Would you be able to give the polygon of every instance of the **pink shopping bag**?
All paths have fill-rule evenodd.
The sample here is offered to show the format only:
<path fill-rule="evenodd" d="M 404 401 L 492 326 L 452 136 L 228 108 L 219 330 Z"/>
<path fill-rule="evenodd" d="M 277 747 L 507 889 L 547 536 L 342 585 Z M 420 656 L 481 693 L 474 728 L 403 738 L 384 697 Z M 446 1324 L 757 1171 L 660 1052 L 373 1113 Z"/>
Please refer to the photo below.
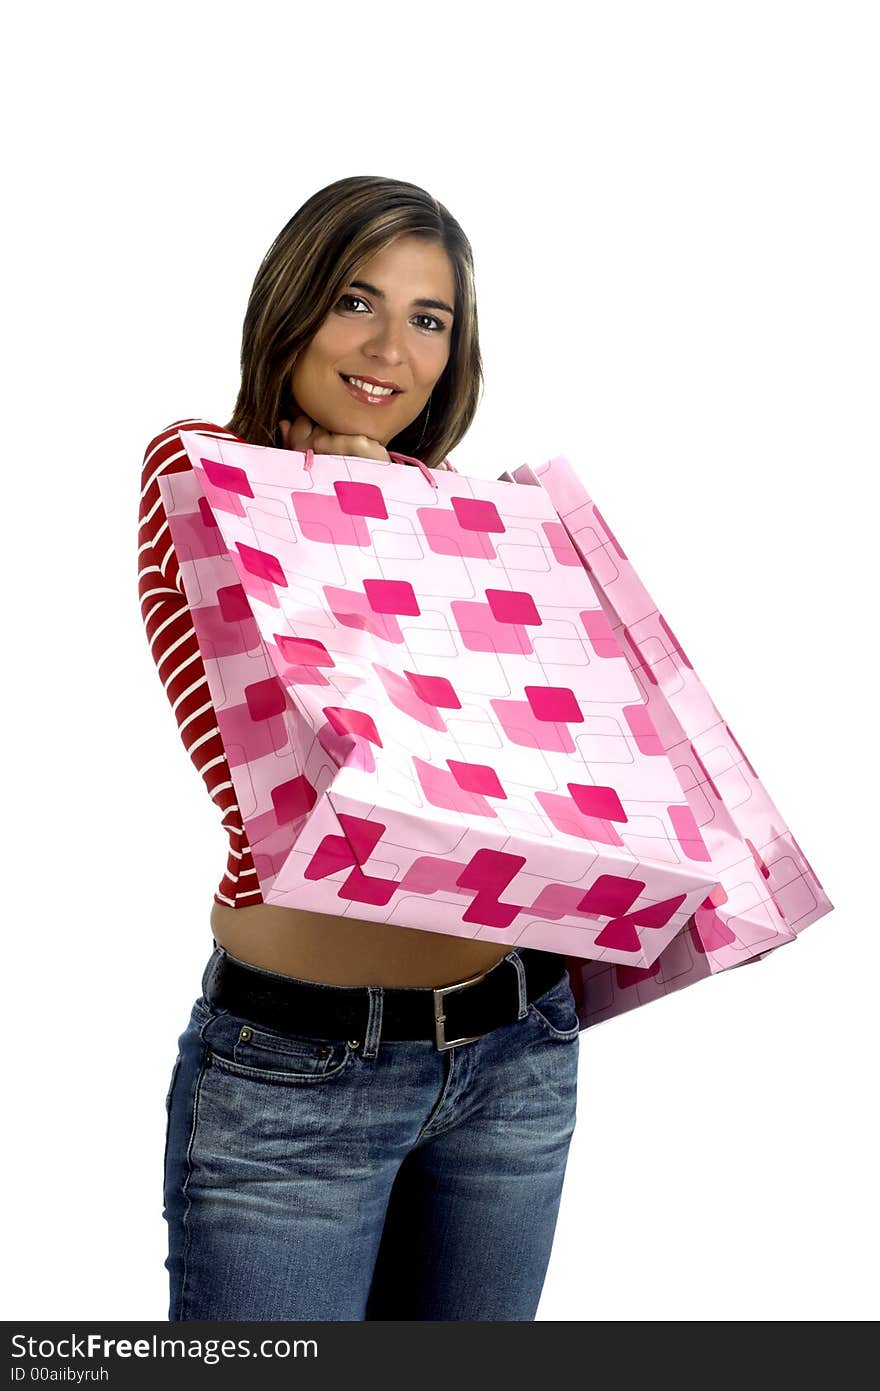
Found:
<path fill-rule="evenodd" d="M 728 968 L 761 959 L 834 908 L 816 875 L 748 759 L 703 686 L 692 665 L 569 461 L 560 455 L 532 471 L 527 464 L 502 477 L 541 488 L 555 507 L 566 542 L 571 542 L 601 604 L 601 613 L 590 617 L 594 653 L 623 651 L 639 690 L 645 713 L 672 763 L 719 880 L 693 914 L 685 931 L 677 935 L 648 967 L 568 958 L 567 962 L 583 1025 L 599 1022 Z"/>
<path fill-rule="evenodd" d="M 600 659 L 593 640 L 605 613 L 544 490 L 379 461 L 264 448 L 180 431 L 193 470 L 160 478 L 162 496 L 264 902 L 567 953 L 576 959 L 649 968 L 719 883 L 692 810 L 658 737 L 627 659 L 606 637 Z"/>

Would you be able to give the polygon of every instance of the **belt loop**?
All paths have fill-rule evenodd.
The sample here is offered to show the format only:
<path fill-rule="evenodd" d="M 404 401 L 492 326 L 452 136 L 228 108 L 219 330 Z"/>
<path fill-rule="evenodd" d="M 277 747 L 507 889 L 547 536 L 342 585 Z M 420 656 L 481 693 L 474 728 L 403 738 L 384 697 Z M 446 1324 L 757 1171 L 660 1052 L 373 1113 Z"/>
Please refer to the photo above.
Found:
<path fill-rule="evenodd" d="M 215 943 L 215 949 L 211 955 L 203 973 L 201 984 L 202 997 L 206 1002 L 210 1002 L 210 988 L 211 982 L 215 979 L 217 967 L 220 960 L 224 953 L 224 949 Z"/>
<path fill-rule="evenodd" d="M 518 1012 L 517 1019 L 521 1020 L 528 1014 L 527 984 L 524 964 L 516 948 L 505 956 L 504 960 L 510 962 L 516 968 L 518 984 Z"/>
<path fill-rule="evenodd" d="M 383 1012 L 383 987 L 379 986 L 367 986 L 369 998 L 369 1011 L 362 1053 L 363 1057 L 373 1057 L 377 1055 L 381 1032 Z"/>

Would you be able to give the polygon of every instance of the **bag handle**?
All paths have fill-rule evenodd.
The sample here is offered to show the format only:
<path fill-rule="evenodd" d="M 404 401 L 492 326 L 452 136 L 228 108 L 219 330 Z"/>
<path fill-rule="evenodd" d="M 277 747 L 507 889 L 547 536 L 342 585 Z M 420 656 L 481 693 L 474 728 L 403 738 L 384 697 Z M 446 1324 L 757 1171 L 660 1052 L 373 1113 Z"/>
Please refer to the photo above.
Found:
<path fill-rule="evenodd" d="M 403 463 L 408 463 L 417 465 L 436 491 L 438 487 L 431 470 L 421 461 L 413 457 L 393 451 L 388 451 L 390 458 L 395 461 Z"/>
<path fill-rule="evenodd" d="M 439 486 L 433 476 L 432 470 L 421 461 L 416 458 L 393 451 L 388 451 L 390 459 L 397 462 L 414 464 L 418 466 L 424 475 L 435 489 Z M 314 461 L 314 451 L 309 447 L 305 452 L 304 469 L 310 470 Z M 444 461 L 448 467 L 448 459 Z"/>

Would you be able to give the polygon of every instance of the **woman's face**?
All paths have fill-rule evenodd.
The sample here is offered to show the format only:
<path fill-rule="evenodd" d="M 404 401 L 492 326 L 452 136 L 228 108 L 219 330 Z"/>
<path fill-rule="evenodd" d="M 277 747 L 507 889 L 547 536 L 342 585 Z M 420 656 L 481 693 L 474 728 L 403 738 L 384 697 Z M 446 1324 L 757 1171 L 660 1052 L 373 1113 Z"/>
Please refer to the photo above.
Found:
<path fill-rule="evenodd" d="M 443 246 L 406 234 L 361 266 L 291 370 L 291 388 L 297 407 L 321 427 L 335 434 L 363 434 L 384 445 L 415 419 L 423 409 L 449 358 L 455 305 L 453 266 Z M 395 395 L 378 397 L 376 405 L 357 397 L 342 378 L 353 377 L 395 385 Z"/>

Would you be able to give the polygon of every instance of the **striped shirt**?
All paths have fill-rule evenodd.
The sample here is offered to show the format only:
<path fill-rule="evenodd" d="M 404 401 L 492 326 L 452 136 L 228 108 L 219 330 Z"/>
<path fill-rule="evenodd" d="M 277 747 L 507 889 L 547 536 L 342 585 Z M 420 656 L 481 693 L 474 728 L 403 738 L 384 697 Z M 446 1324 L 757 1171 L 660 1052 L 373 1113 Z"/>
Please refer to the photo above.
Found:
<path fill-rule="evenodd" d="M 263 901 L 207 683 L 192 617 L 187 602 L 158 482 L 159 476 L 192 468 L 177 431 L 183 429 L 230 441 L 242 438 L 214 424 L 198 419 L 176 420 L 151 441 L 144 454 L 139 512 L 139 553 L 138 584 L 141 613 L 152 655 L 176 719 L 182 740 L 221 815 L 229 840 L 227 867 L 213 901 L 236 908 L 257 904 Z"/>

